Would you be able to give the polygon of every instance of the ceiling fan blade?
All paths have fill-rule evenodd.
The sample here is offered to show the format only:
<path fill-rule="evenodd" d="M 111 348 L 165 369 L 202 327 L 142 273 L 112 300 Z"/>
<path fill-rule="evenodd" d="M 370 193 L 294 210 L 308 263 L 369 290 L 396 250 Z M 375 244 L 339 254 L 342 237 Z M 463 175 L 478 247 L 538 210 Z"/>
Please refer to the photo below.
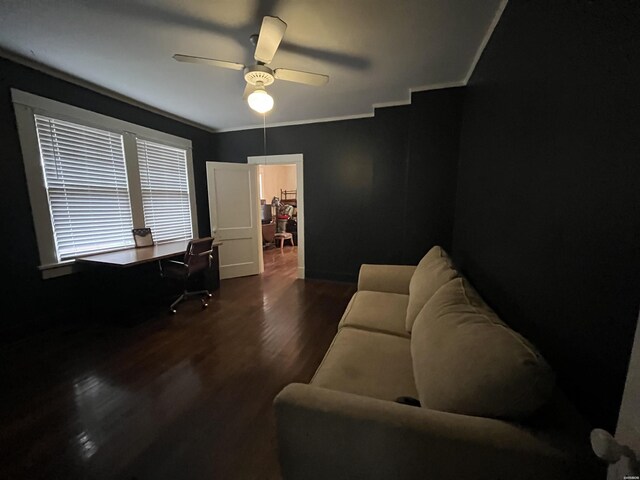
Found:
<path fill-rule="evenodd" d="M 276 79 L 309 85 L 316 86 L 322 86 L 328 83 L 329 77 L 325 75 L 319 74 L 287 69 L 279 68 L 274 70 L 274 75 Z"/>
<path fill-rule="evenodd" d="M 189 63 L 202 64 L 231 69 L 236 70 L 241 70 L 245 68 L 243 64 L 232 62 L 207 58 L 205 57 L 199 57 L 180 54 L 174 54 L 173 57 L 176 61 Z"/>
<path fill-rule="evenodd" d="M 248 96 L 254 91 L 256 90 L 256 86 L 255 86 L 251 84 L 247 83 L 244 90 L 243 96 L 243 100 L 247 100 Z"/>
<path fill-rule="evenodd" d="M 275 54 L 287 28 L 287 24 L 277 17 L 265 16 L 263 20 L 256 47 L 254 57 L 258 61 L 267 64 L 271 62 Z"/>

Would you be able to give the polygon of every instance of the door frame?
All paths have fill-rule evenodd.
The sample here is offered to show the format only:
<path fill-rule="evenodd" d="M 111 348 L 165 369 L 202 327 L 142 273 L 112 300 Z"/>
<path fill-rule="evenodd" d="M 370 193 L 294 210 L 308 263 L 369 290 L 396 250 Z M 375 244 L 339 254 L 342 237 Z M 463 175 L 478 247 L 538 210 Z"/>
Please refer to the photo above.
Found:
<path fill-rule="evenodd" d="M 296 168 L 297 210 L 297 221 L 298 257 L 297 278 L 305 279 L 305 236 L 304 205 L 303 156 L 302 152 L 297 154 L 272 155 L 250 156 L 247 157 L 247 164 L 268 166 L 269 165 L 274 165 L 295 164 Z M 260 272 L 264 271 L 263 258 L 261 254 L 260 259 L 261 267 Z"/>

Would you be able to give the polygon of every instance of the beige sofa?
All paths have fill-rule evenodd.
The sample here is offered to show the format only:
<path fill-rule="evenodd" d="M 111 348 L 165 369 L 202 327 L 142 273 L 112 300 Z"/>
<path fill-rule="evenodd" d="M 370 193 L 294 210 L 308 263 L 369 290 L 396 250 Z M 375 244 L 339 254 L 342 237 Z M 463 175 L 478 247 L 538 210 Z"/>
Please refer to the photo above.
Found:
<path fill-rule="evenodd" d="M 310 384 L 288 384 L 275 399 L 280 461 L 285 480 L 344 479 L 579 479 L 602 478 L 602 470 L 589 450 L 587 426 L 555 386 L 553 373 L 536 348 L 502 322 L 458 272 L 444 250 L 434 246 L 417 266 L 362 265 L 357 290 L 347 308 L 334 339 Z M 396 401 L 400 396 L 419 399 L 422 406 L 412 406 Z"/>

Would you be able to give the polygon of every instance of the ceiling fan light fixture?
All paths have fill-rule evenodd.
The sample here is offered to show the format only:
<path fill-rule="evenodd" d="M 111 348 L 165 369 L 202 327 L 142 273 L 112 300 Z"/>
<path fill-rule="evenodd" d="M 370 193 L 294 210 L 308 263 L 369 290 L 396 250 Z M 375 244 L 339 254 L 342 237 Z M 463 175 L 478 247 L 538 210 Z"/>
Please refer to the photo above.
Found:
<path fill-rule="evenodd" d="M 270 16 L 264 16 L 259 33 L 249 36 L 255 47 L 254 58 L 257 62 L 252 65 L 244 65 L 240 63 L 204 57 L 180 54 L 174 54 L 173 58 L 179 62 L 202 64 L 233 70 L 243 70 L 246 85 L 242 97 L 247 99 L 250 108 L 259 113 L 264 114 L 272 110 L 275 101 L 266 91 L 264 87 L 273 84 L 276 78 L 290 82 L 318 87 L 325 85 L 330 78 L 326 75 L 283 68 L 272 69 L 269 65 L 273 59 L 287 29 L 287 24 L 278 17 Z"/>
<path fill-rule="evenodd" d="M 263 87 L 259 87 L 251 93 L 247 98 L 248 103 L 251 109 L 259 113 L 264 113 L 268 112 L 273 109 L 274 102 L 273 98 L 266 91 Z"/>

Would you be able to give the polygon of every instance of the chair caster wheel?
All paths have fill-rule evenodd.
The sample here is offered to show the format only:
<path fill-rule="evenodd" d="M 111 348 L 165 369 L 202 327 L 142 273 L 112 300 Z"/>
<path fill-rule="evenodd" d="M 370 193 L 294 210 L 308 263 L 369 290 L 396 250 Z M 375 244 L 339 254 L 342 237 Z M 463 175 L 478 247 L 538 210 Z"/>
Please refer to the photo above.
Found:
<path fill-rule="evenodd" d="M 208 303 L 203 302 L 202 304 L 202 308 L 204 309 L 208 307 Z"/>
<path fill-rule="evenodd" d="M 207 296 L 208 298 L 212 298 L 213 295 L 210 293 L 208 293 Z"/>
<path fill-rule="evenodd" d="M 169 313 L 172 314 L 176 314 L 177 312 L 177 310 L 175 309 L 169 309 Z"/>

